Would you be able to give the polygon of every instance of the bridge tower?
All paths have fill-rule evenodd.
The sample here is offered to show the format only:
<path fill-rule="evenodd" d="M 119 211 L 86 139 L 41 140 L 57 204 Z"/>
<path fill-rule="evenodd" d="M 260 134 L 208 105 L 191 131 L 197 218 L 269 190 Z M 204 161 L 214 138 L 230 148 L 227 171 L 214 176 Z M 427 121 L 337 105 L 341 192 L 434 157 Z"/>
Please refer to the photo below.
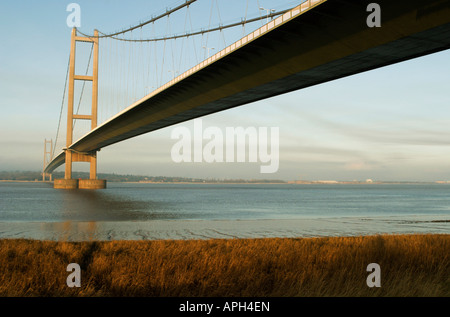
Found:
<path fill-rule="evenodd" d="M 98 84 L 98 66 L 99 44 L 98 32 L 96 29 L 93 37 L 78 37 L 76 28 L 73 28 L 71 35 L 71 46 L 69 66 L 68 91 L 68 105 L 67 126 L 65 156 L 65 175 L 64 179 L 55 179 L 54 184 L 54 188 L 72 189 L 78 188 L 83 189 L 101 189 L 106 188 L 106 180 L 97 180 L 97 151 L 89 152 L 79 152 L 68 148 L 73 142 L 73 124 L 74 120 L 91 120 L 91 130 L 97 128 Z M 86 115 L 74 114 L 74 89 L 76 80 L 83 81 L 92 81 L 92 109 L 90 115 Z M 91 76 L 79 75 L 75 74 L 76 42 L 89 42 L 93 43 L 93 72 Z M 89 179 L 72 179 L 72 162 L 90 162 L 90 175 Z"/>
<path fill-rule="evenodd" d="M 53 150 L 53 144 L 52 140 L 49 140 L 45 139 L 44 144 L 44 159 L 42 177 L 43 175 L 43 182 L 45 182 L 47 176 L 49 179 L 49 181 L 52 181 L 52 174 L 50 173 L 45 173 L 45 169 L 49 162 L 51 162 L 52 158 Z M 49 147 L 47 146 L 49 143 Z"/>

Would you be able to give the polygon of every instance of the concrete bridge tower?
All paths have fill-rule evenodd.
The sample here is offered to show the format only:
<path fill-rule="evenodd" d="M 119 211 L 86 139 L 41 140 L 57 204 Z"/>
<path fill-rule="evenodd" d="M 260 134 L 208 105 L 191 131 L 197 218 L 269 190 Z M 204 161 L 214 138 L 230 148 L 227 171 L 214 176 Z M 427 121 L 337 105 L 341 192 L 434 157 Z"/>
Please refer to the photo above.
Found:
<path fill-rule="evenodd" d="M 73 27 L 71 35 L 71 46 L 69 66 L 68 91 L 68 105 L 67 126 L 65 156 L 65 175 L 64 179 L 55 179 L 54 184 L 54 188 L 71 189 L 101 189 L 106 188 L 106 180 L 101 180 L 97 179 L 97 151 L 89 152 L 80 152 L 69 149 L 69 147 L 73 142 L 73 120 L 91 120 L 91 130 L 97 127 L 98 90 L 98 67 L 99 45 L 98 31 L 96 29 L 93 37 L 83 37 L 77 36 L 77 30 Z M 90 115 L 74 114 L 74 92 L 75 80 L 88 81 L 92 81 L 92 109 Z M 91 76 L 75 75 L 76 42 L 89 42 L 93 43 L 93 72 Z M 72 179 L 72 162 L 90 162 L 90 175 L 89 179 Z"/>
<path fill-rule="evenodd" d="M 53 148 L 53 144 L 52 140 L 49 140 L 45 139 L 44 144 L 44 162 L 42 175 L 43 179 L 43 182 L 45 182 L 47 177 L 49 178 L 49 181 L 52 181 L 52 175 L 51 173 L 47 173 L 46 174 L 45 169 L 48 164 L 52 159 Z"/>

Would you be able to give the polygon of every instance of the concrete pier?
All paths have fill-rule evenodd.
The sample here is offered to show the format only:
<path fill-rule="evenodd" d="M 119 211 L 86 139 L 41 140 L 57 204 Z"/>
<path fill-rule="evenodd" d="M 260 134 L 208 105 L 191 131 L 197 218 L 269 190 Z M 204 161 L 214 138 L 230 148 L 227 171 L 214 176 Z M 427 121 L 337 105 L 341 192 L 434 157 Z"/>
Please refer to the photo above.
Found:
<path fill-rule="evenodd" d="M 102 180 L 82 179 L 55 179 L 54 184 L 54 188 L 59 189 L 105 189 L 106 187 L 106 180 Z"/>
<path fill-rule="evenodd" d="M 78 188 L 81 189 L 105 189 L 106 187 L 106 180 L 101 180 L 95 179 L 97 180 L 91 179 L 80 179 L 78 182 Z"/>
<path fill-rule="evenodd" d="M 78 179 L 55 179 L 54 182 L 54 188 L 61 189 L 77 189 L 78 187 Z"/>

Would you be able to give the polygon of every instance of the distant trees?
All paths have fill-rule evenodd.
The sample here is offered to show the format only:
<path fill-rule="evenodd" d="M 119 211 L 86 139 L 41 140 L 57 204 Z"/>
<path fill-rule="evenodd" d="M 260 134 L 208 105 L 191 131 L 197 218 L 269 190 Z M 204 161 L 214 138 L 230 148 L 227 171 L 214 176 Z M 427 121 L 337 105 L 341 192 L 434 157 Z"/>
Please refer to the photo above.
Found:
<path fill-rule="evenodd" d="M 42 172 L 30 171 L 0 171 L 0 180 L 12 180 L 27 181 L 42 180 Z"/>
<path fill-rule="evenodd" d="M 209 178 L 205 179 L 197 178 L 175 177 L 165 176 L 154 176 L 132 175 L 123 175 L 112 173 L 98 173 L 98 179 L 105 179 L 109 182 L 137 182 L 160 183 L 285 183 L 285 181 L 279 180 L 251 179 L 252 180 L 240 179 L 223 179 Z M 36 171 L 0 171 L 0 180 L 29 181 L 42 180 L 42 172 Z M 72 172 L 72 178 L 81 178 L 85 179 L 89 178 L 89 172 Z M 53 175 L 53 179 L 64 178 L 64 172 L 56 172 L 51 175 Z"/>

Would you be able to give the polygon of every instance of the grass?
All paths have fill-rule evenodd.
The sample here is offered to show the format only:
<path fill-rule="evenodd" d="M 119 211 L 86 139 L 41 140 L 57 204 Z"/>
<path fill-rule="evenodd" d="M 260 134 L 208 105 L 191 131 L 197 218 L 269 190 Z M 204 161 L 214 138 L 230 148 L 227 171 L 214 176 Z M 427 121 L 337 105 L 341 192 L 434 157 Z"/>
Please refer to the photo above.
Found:
<path fill-rule="evenodd" d="M 450 248 L 450 235 L 388 235 L 356 237 L 237 239 L 187 240 L 62 242 L 12 239 L 0 239 L 0 296 L 94 296 L 211 297 L 275 297 L 318 296 L 381 296 L 446 297 L 450 296 L 449 252 Z M 81 287 L 68 288 L 66 281 L 69 274 L 65 269 L 69 263 L 78 263 L 81 268 Z M 381 287 L 368 288 L 366 281 L 369 274 L 366 270 L 368 263 L 378 263 L 381 268 Z"/>

